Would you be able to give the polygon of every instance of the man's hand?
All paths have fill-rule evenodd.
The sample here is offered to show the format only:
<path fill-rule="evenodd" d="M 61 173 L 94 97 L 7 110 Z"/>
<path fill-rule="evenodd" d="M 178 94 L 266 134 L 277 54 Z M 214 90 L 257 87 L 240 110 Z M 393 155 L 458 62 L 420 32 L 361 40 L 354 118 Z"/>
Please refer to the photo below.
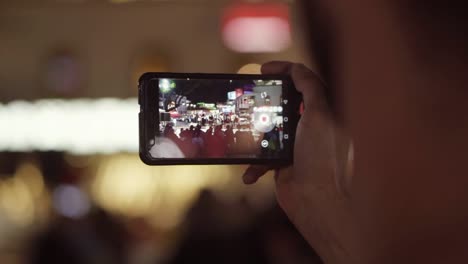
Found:
<path fill-rule="evenodd" d="M 352 145 L 343 128 L 337 122 L 323 95 L 325 86 L 318 76 L 303 65 L 286 62 L 272 62 L 262 65 L 262 74 L 290 74 L 298 91 L 303 95 L 305 109 L 297 127 L 293 167 L 281 169 L 258 166 L 252 166 L 248 168 L 243 177 L 245 184 L 253 183 L 270 169 L 276 169 L 275 175 L 278 201 L 280 205 L 295 225 L 326 263 L 351 263 L 359 261 L 350 259 L 349 252 L 353 244 L 351 232 L 354 232 L 353 223 L 350 207 L 350 188 Z"/>

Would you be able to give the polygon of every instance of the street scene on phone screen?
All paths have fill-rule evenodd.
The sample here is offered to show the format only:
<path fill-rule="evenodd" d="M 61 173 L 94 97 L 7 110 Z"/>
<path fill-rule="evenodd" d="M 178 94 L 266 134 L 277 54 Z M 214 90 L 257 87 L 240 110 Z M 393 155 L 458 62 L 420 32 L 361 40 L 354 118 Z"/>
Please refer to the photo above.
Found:
<path fill-rule="evenodd" d="M 288 121 L 283 108 L 285 100 L 282 95 L 282 80 L 277 80 L 180 79 L 158 79 L 159 97 L 159 122 L 155 139 L 150 141 L 150 155 L 156 158 L 271 158 L 279 157 L 284 147 L 283 139 L 287 137 L 283 130 L 283 124 Z"/>

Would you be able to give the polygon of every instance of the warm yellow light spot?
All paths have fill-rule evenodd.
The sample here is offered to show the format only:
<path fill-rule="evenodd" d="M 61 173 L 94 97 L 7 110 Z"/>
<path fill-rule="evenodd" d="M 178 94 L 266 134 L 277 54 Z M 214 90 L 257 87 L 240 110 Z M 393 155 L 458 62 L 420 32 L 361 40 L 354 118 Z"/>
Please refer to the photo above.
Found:
<path fill-rule="evenodd" d="M 50 216 L 51 208 L 51 201 L 50 196 L 48 192 L 44 192 L 38 199 L 36 199 L 34 204 L 35 208 L 35 218 L 34 223 L 38 225 L 48 224 L 47 223 L 51 215 Z"/>
<path fill-rule="evenodd" d="M 91 185 L 92 198 L 102 207 L 112 212 L 132 217 L 145 217 L 153 226 L 163 229 L 169 229 L 178 225 L 185 215 L 187 210 L 193 203 L 202 189 L 212 190 L 221 200 L 232 200 L 240 197 L 246 188 L 242 183 L 241 176 L 246 167 L 221 165 L 211 166 L 160 166 L 150 167 L 142 163 L 137 155 L 124 154 L 106 157 L 99 163 L 96 176 Z M 264 192 L 265 188 L 259 187 Z M 271 189 L 267 192 L 272 193 Z"/>
<path fill-rule="evenodd" d="M 24 182 L 15 178 L 10 178 L 2 184 L 2 188 L 0 196 L 0 206 L 7 218 L 16 225 L 23 227 L 30 225 L 34 219 L 34 211 L 33 198 L 30 193 L 28 188 Z"/>
<path fill-rule="evenodd" d="M 152 205 L 156 200 L 153 194 L 158 182 L 152 179 L 149 167 L 144 166 L 134 161 L 126 155 L 118 155 L 103 161 L 98 170 L 95 182 L 93 183 L 92 190 L 95 200 L 105 208 L 115 212 L 131 216 L 143 216 L 151 209 Z"/>
<path fill-rule="evenodd" d="M 247 64 L 241 67 L 238 71 L 239 74 L 261 74 L 261 65 L 259 64 L 253 63 L 249 63 L 251 64 Z"/>
<path fill-rule="evenodd" d="M 35 164 L 31 163 L 22 163 L 17 169 L 14 177 L 17 181 L 21 181 L 29 190 L 29 191 L 34 198 L 38 198 L 43 194 L 44 190 L 44 185 L 43 176 L 39 168 Z"/>

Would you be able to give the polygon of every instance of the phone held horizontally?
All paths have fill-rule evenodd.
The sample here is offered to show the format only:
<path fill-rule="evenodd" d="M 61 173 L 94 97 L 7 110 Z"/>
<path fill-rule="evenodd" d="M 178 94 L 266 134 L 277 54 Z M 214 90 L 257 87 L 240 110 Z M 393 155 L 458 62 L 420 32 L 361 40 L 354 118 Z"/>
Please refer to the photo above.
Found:
<path fill-rule="evenodd" d="M 150 165 L 215 164 L 263 164 L 286 165 L 292 163 L 295 131 L 300 116 L 299 109 L 302 98 L 296 90 L 290 77 L 286 75 L 215 74 L 173 73 L 145 73 L 139 79 L 139 102 L 140 156 L 143 162 Z"/>

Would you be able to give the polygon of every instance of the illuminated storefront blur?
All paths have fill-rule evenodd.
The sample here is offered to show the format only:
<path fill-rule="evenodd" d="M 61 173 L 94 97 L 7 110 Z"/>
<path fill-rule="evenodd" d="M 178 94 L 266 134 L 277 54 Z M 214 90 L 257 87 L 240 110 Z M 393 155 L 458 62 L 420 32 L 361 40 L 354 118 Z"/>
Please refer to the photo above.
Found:
<path fill-rule="evenodd" d="M 201 166 L 147 167 L 138 158 L 138 105 L 136 97 L 136 80 L 141 73 L 149 71 L 200 72 L 231 72 L 258 73 L 261 62 L 279 58 L 295 60 L 301 57 L 301 52 L 292 41 L 289 5 L 276 3 L 268 9 L 268 1 L 261 5 L 226 5 L 226 1 L 214 1 L 206 6 L 179 1 L 169 4 L 150 1 L 51 1 L 40 3 L 33 1 L 5 1 L 0 4 L 0 18 L 7 22 L 0 29 L 0 38 L 5 40 L 0 43 L 0 69 L 6 74 L 0 75 L 0 121 L 2 125 L 0 138 L 0 263 L 25 263 L 27 249 L 25 242 L 64 219 L 78 225 L 102 209 L 134 233 L 134 222 L 143 223 L 157 238 L 158 259 L 170 255 L 184 231 L 184 219 L 202 190 L 209 190 L 227 209 L 242 201 L 247 204 L 252 216 L 269 208 L 274 204 L 273 177 L 266 177 L 254 188 L 245 188 L 240 179 L 246 166 Z M 244 107 L 259 107 L 256 112 L 271 111 L 260 107 L 269 105 L 260 88 L 249 94 L 240 90 L 227 95 L 226 102 L 218 104 L 186 103 L 183 112 L 194 114 L 202 112 L 218 115 L 237 113 Z M 243 66 L 235 63 L 240 56 L 258 62 Z M 239 34 L 250 22 L 252 26 L 248 34 Z M 218 32 L 216 27 L 210 28 L 217 20 L 223 31 Z M 244 45 L 238 46 L 240 41 L 255 44 L 250 47 Z M 128 263 L 138 263 L 138 253 Z M 273 24 L 285 30 L 278 32 L 272 29 Z M 264 18 L 273 15 L 279 18 L 273 21 Z M 274 95 L 268 95 L 268 100 L 280 100 Z M 252 36 L 259 41 L 244 41 Z M 259 8 L 269 12 L 256 14 Z M 268 47 L 267 42 L 276 44 Z"/>

